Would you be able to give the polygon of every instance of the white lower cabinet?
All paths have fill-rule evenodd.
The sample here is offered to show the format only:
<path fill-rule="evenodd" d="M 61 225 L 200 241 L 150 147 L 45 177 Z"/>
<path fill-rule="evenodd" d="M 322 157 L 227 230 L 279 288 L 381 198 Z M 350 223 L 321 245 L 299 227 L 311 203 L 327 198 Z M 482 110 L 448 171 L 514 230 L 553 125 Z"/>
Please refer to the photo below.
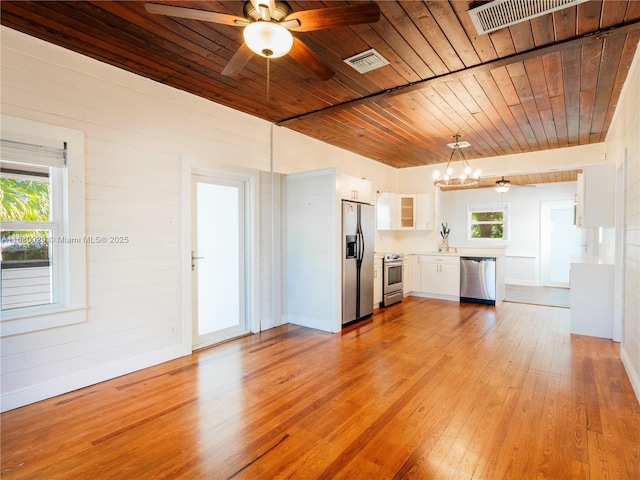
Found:
<path fill-rule="evenodd" d="M 460 291 L 460 261 L 458 256 L 420 255 L 418 261 L 420 276 L 420 289 L 419 293 L 429 297 L 459 301 Z"/>
<path fill-rule="evenodd" d="M 413 276 L 412 272 L 413 268 L 412 256 L 408 255 L 405 255 L 403 261 L 403 292 L 404 296 L 408 296 L 413 289 Z"/>
<path fill-rule="evenodd" d="M 374 308 L 379 308 L 381 303 L 383 299 L 383 282 L 382 284 L 383 276 L 383 259 L 375 257 L 374 260 Z"/>

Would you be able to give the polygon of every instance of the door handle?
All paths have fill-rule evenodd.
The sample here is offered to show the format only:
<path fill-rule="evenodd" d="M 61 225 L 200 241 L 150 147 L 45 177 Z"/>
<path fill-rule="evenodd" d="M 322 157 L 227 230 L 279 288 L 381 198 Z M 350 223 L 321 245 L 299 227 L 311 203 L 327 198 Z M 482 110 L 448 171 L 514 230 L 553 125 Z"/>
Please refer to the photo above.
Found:
<path fill-rule="evenodd" d="M 202 256 L 194 256 L 194 251 L 191 251 L 191 270 L 194 271 L 195 269 L 195 260 L 203 259 L 206 257 Z"/>

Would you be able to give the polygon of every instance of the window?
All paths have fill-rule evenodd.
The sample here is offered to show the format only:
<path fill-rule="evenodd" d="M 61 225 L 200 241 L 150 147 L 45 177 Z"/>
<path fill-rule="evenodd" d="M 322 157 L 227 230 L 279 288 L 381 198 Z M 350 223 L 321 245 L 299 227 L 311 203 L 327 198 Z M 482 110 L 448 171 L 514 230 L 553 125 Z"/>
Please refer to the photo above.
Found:
<path fill-rule="evenodd" d="M 2 290 L 1 307 L 3 311 L 32 306 L 52 304 L 59 301 L 61 285 L 56 265 L 61 264 L 63 251 L 57 248 L 56 240 L 61 238 L 62 216 L 60 178 L 65 165 L 65 149 L 48 148 L 2 140 L 2 158 L 0 162 L 0 188 L 2 192 L 0 206 L 0 220 L 2 224 L 0 235 L 2 243 L 1 257 L 2 261 Z M 45 165 L 38 157 L 44 152 L 46 157 L 50 157 L 52 166 Z"/>
<path fill-rule="evenodd" d="M 84 229 L 84 140 L 81 132 L 2 115 L 0 170 L 1 269 L 2 273 L 1 290 L 1 335 L 5 336 L 80 322 L 85 318 L 86 291 Z"/>
<path fill-rule="evenodd" d="M 468 205 L 467 209 L 468 213 L 467 219 L 467 230 L 468 240 L 504 241 L 508 239 L 508 205 L 504 204 L 490 204 L 488 205 Z"/>

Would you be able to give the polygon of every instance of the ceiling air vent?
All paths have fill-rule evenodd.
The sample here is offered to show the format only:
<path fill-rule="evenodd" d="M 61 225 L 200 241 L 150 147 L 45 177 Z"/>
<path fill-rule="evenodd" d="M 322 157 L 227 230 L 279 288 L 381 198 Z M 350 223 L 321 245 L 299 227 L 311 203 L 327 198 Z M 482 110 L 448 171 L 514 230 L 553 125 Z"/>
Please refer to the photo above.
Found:
<path fill-rule="evenodd" d="M 484 34 L 552 12 L 558 10 L 582 3 L 588 0 L 495 0 L 468 11 L 470 16 L 479 34 Z"/>
<path fill-rule="evenodd" d="M 360 73 L 365 73 L 389 64 L 389 62 L 379 53 L 375 49 L 371 49 L 344 60 L 344 62 L 351 66 Z"/>

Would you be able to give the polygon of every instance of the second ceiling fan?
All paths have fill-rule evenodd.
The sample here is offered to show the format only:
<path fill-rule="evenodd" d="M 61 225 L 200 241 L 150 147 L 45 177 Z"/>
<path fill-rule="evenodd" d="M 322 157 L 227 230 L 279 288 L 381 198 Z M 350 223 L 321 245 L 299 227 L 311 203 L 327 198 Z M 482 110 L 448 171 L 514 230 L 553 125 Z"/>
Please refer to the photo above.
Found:
<path fill-rule="evenodd" d="M 277 58 L 288 54 L 311 71 L 322 80 L 327 80 L 333 77 L 334 71 L 301 40 L 293 36 L 290 32 L 307 32 L 335 27 L 377 22 L 380 17 L 380 9 L 376 3 L 368 3 L 360 5 L 351 5 L 293 12 L 291 7 L 286 1 L 264 0 L 245 1 L 243 9 L 244 17 L 196 9 L 161 4 L 147 3 L 144 8 L 151 13 L 168 16 L 191 19 L 239 27 L 244 27 L 244 41 L 222 71 L 223 76 L 235 77 L 255 54 L 268 58 Z"/>

